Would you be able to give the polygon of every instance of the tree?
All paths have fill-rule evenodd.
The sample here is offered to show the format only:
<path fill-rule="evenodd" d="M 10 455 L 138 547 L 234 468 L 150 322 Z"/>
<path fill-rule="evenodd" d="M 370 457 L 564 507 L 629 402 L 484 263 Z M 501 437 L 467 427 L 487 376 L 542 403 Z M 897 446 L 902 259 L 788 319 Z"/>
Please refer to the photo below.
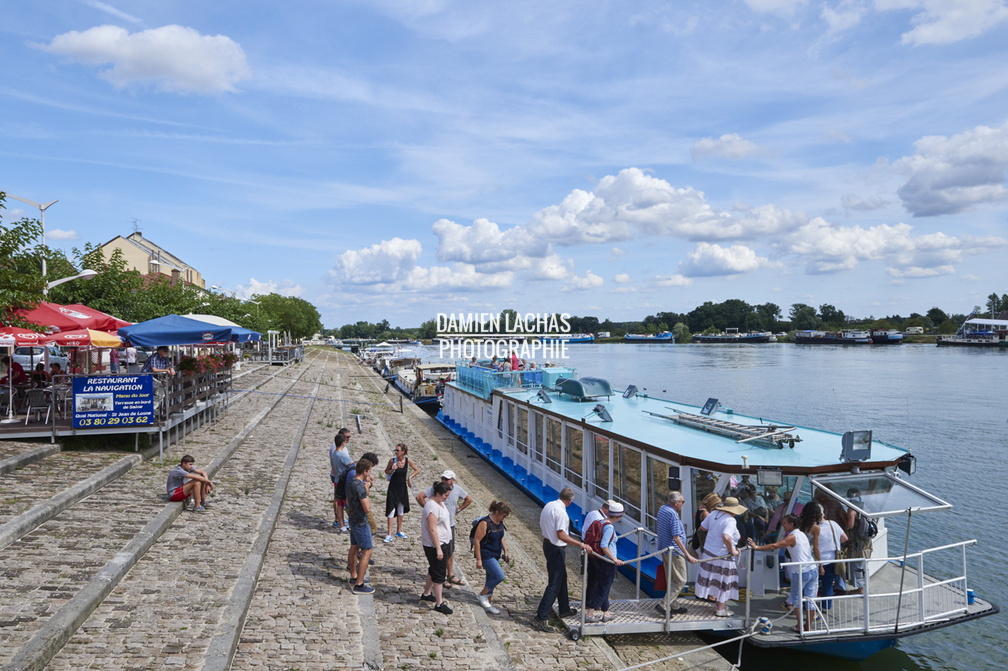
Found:
<path fill-rule="evenodd" d="M 687 325 L 683 322 L 679 321 L 673 327 L 672 332 L 674 335 L 677 343 L 686 343 L 692 341 L 692 336 Z"/>
<path fill-rule="evenodd" d="M 819 316 L 823 323 L 838 326 L 842 326 L 846 320 L 845 314 L 840 310 L 829 304 L 822 304 L 819 309 Z"/>
<path fill-rule="evenodd" d="M 755 313 L 753 325 L 753 330 L 766 331 L 778 331 L 778 324 L 781 314 L 781 310 L 779 306 L 773 303 L 770 302 L 755 306 Z"/>
<path fill-rule="evenodd" d="M 18 310 L 32 309 L 43 299 L 45 283 L 41 273 L 42 259 L 47 250 L 35 244 L 42 236 L 41 224 L 37 220 L 24 218 L 12 224 L 5 224 L 0 218 L 0 320 L 7 325 L 30 326 L 16 314 Z M 5 194 L 0 191 L 0 209 L 5 209 Z"/>
<path fill-rule="evenodd" d="M 926 314 L 927 318 L 937 327 L 939 326 L 949 319 L 949 316 L 943 311 L 937 307 L 932 307 Z"/>
<path fill-rule="evenodd" d="M 310 337 L 322 329 L 320 316 L 316 308 L 305 300 L 295 297 L 287 297 L 274 293 L 269 294 L 253 296 L 258 305 L 264 325 L 275 330 L 289 332 L 292 338 L 297 339 Z M 388 321 L 384 320 L 377 327 L 382 331 L 387 331 L 389 327 Z M 340 337 L 372 337 L 370 336 L 344 336 Z"/>
<path fill-rule="evenodd" d="M 806 304 L 798 303 L 792 305 L 790 312 L 791 325 L 793 329 L 800 330 L 808 330 L 817 328 L 820 324 L 820 320 L 816 313 L 815 308 Z"/>

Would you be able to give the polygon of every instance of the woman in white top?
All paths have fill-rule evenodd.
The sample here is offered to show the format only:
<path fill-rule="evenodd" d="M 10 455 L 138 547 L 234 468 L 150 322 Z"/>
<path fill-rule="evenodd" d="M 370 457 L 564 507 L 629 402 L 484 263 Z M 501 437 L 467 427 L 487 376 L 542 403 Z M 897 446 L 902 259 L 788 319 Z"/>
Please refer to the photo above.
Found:
<path fill-rule="evenodd" d="M 696 581 L 696 597 L 705 598 L 716 603 L 716 617 L 728 617 L 732 614 L 726 607 L 726 601 L 738 598 L 738 573 L 735 558 L 740 554 L 736 546 L 740 538 L 734 516 L 742 514 L 747 510 L 735 497 L 727 497 L 722 504 L 717 506 L 702 522 L 701 526 L 707 533 L 700 559 L 699 569 Z M 710 559 L 730 555 L 722 559 Z"/>
<path fill-rule="evenodd" d="M 787 568 L 791 583 L 791 594 L 784 604 L 793 609 L 799 624 L 793 629 L 800 632 L 801 618 L 799 603 L 802 598 L 815 599 L 817 590 L 817 574 L 808 538 L 799 528 L 800 519 L 796 515 L 788 514 L 782 519 L 781 524 L 786 536 L 773 544 L 759 545 L 749 538 L 748 546 L 758 551 L 771 551 L 787 547 L 793 564 Z M 813 613 L 810 602 L 806 601 L 807 617 L 805 631 L 811 630 Z"/>
<path fill-rule="evenodd" d="M 817 510 L 819 531 L 818 538 L 819 561 L 827 562 L 836 560 L 842 543 L 847 542 L 847 535 L 836 521 L 825 519 L 823 509 L 816 503 L 808 506 Z M 837 577 L 835 563 L 828 563 L 820 566 L 819 577 L 819 596 L 824 597 L 834 596 Z M 822 603 L 823 609 L 829 609 L 833 606 L 831 601 L 826 601 Z"/>
<path fill-rule="evenodd" d="M 429 567 L 421 600 L 435 602 L 434 610 L 449 616 L 454 610 L 443 599 L 443 586 L 447 576 L 447 560 L 451 553 L 451 544 L 452 536 L 449 514 L 444 504 L 450 492 L 449 484 L 443 482 L 436 482 L 433 487 L 433 496 L 428 498 L 423 508 L 421 530 L 421 541 Z"/>

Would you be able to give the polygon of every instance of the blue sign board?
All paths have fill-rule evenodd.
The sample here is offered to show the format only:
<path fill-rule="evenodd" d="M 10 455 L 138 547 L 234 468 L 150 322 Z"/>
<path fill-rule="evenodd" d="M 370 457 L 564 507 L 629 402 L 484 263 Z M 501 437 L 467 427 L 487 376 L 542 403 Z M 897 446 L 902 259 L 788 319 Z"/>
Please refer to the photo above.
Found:
<path fill-rule="evenodd" d="M 118 376 L 73 377 L 74 406 L 73 411 L 73 428 L 90 428 L 144 426 L 154 424 L 154 404 L 153 379 L 151 375 L 126 375 Z"/>

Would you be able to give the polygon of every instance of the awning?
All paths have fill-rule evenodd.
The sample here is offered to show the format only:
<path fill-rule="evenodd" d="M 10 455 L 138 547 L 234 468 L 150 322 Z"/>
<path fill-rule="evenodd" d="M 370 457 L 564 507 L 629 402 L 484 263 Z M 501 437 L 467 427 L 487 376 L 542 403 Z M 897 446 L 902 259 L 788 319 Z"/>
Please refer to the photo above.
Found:
<path fill-rule="evenodd" d="M 245 328 L 227 319 L 213 315 L 193 314 L 188 314 L 183 317 L 211 324 L 230 328 L 232 332 L 232 342 L 256 342 L 261 340 L 261 333 Z"/>
<path fill-rule="evenodd" d="M 200 345 L 231 342 L 233 334 L 231 328 L 217 326 L 173 314 L 120 328 L 118 332 L 121 337 L 135 345 L 151 347 L 178 345 Z"/>

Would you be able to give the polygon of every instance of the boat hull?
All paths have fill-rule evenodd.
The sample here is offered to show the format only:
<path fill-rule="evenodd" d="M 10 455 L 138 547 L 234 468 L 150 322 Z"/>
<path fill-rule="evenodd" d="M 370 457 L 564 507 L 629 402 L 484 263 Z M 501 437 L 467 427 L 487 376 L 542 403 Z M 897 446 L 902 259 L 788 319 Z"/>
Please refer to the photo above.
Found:
<path fill-rule="evenodd" d="M 693 343 L 710 344 L 761 344 L 770 343 L 774 337 L 770 334 L 745 334 L 737 336 L 721 335 L 698 335 L 693 337 Z"/>

